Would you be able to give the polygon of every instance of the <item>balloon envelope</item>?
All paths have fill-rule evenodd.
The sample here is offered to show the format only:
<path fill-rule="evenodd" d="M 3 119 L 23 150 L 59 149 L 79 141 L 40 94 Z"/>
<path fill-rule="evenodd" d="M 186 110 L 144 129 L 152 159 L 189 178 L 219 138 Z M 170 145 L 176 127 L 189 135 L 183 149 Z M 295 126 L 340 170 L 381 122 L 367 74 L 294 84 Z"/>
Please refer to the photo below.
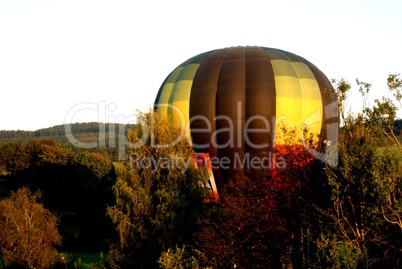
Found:
<path fill-rule="evenodd" d="M 267 156 L 277 144 L 282 144 L 279 122 L 289 129 L 295 129 L 298 135 L 294 137 L 294 143 L 303 143 L 302 131 L 307 127 L 309 132 L 317 136 L 322 141 L 336 137 L 327 133 L 337 131 L 338 121 L 336 100 L 330 81 L 317 67 L 305 59 L 292 53 L 277 49 L 262 47 L 231 47 L 206 52 L 189 59 L 174 69 L 161 85 L 155 101 L 155 107 L 160 118 L 167 118 L 185 128 L 188 136 L 190 136 L 195 151 L 209 153 L 216 166 L 231 169 L 240 168 L 252 156 Z"/>

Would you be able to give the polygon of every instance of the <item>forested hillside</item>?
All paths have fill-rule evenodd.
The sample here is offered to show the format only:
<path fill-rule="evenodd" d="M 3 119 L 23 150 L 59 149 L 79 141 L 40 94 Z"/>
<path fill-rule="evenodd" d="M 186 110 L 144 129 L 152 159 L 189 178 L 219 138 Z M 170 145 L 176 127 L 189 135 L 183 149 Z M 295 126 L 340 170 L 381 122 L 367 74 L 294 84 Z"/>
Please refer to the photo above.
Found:
<path fill-rule="evenodd" d="M 401 136 L 402 134 L 402 119 L 398 120 L 395 120 L 394 125 L 394 130 L 397 135 Z"/>
<path fill-rule="evenodd" d="M 58 125 L 51 127 L 47 128 L 39 129 L 35 131 L 13 130 L 0 130 L 0 145 L 7 141 L 11 141 L 22 142 L 28 139 L 37 138 L 51 138 L 64 145 L 72 144 L 68 140 L 65 134 L 65 125 Z M 102 123 L 94 122 L 90 122 L 86 123 L 75 123 L 71 124 L 72 133 L 76 139 L 82 142 L 89 141 L 97 141 Z M 116 136 L 124 129 L 126 132 L 129 128 L 133 129 L 135 125 L 133 124 L 123 125 L 125 124 L 110 124 L 106 123 L 104 126 L 107 139 L 108 135 L 112 131 L 114 126 L 114 132 Z M 400 135 L 402 134 L 402 118 L 394 121 L 394 130 L 395 134 Z"/>
<path fill-rule="evenodd" d="M 118 160 L 118 151 L 119 141 L 125 141 L 125 137 L 128 129 L 134 128 L 134 124 L 127 124 L 129 125 L 106 123 L 106 124 L 95 122 L 90 122 L 86 123 L 75 123 L 71 124 L 71 130 L 72 138 L 82 143 L 89 143 L 98 142 L 96 147 L 87 148 L 86 150 L 93 152 L 97 152 L 108 155 L 113 160 Z M 57 125 L 52 127 L 40 129 L 35 131 L 13 130 L 0 130 L 0 146 L 7 142 L 12 141 L 22 143 L 30 139 L 49 138 L 53 140 L 64 147 L 70 147 L 75 153 L 83 150 L 82 148 L 73 144 L 66 135 L 65 125 Z"/>

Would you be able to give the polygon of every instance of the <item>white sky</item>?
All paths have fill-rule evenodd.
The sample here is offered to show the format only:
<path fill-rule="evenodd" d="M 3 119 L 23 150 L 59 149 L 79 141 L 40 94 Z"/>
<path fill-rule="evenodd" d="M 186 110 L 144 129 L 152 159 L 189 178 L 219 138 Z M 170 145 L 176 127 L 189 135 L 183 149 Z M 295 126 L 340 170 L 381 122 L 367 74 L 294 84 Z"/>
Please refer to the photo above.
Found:
<path fill-rule="evenodd" d="M 354 83 L 356 78 L 373 84 L 373 100 L 387 93 L 386 79 L 390 71 L 402 73 L 402 0 L 347 0 L 329 1 L 315 0 L 259 1 L 249 0 L 240 2 L 215 0 L 193 1 L 161 1 L 43 0 L 0 0 L 0 130 L 11 129 L 35 130 L 65 123 L 65 119 L 72 122 L 107 121 L 126 123 L 132 120 L 136 109 L 144 111 L 152 104 L 160 85 L 168 74 L 179 64 L 191 57 L 209 50 L 238 45 L 255 45 L 282 49 L 300 55 L 313 63 L 330 78 L 344 78 Z M 361 106 L 357 98 L 352 98 L 354 108 Z"/>

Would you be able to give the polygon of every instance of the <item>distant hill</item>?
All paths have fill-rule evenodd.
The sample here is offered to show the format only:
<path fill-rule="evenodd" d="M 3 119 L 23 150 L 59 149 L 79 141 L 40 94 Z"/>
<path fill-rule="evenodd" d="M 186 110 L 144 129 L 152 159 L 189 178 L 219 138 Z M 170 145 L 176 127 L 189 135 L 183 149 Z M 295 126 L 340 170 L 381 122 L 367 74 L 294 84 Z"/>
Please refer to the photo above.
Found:
<path fill-rule="evenodd" d="M 125 124 L 100 123 L 96 122 L 89 122 L 87 123 L 77 123 L 69 124 L 71 128 L 71 132 L 70 141 L 66 134 L 66 130 L 65 125 L 57 125 L 52 127 L 40 129 L 35 131 L 13 130 L 0 130 L 0 146 L 5 143 L 11 141 L 22 143 L 26 140 L 44 138 L 49 138 L 54 140 L 61 145 L 65 147 L 70 147 L 72 150 L 77 151 L 83 150 L 79 143 L 92 143 L 96 142 L 98 146 L 86 150 L 98 152 L 109 155 L 112 159 L 117 160 L 118 156 L 118 152 L 119 140 L 123 143 L 128 129 L 134 129 L 136 125 L 132 124 L 125 125 Z"/>
<path fill-rule="evenodd" d="M 89 122 L 87 123 L 76 123 L 70 124 L 72 137 L 76 140 L 75 144 L 70 141 L 66 135 L 65 130 L 65 125 L 57 125 L 52 127 L 40 129 L 35 131 L 11 130 L 0 130 L 0 146 L 8 141 L 12 141 L 20 143 L 30 139 L 51 138 L 64 147 L 70 147 L 73 151 L 85 150 L 77 145 L 77 143 L 92 143 L 97 142 L 98 146 L 86 150 L 102 153 L 108 155 L 113 160 L 118 160 L 118 149 L 120 141 L 125 142 L 127 130 L 136 128 L 134 124 L 117 124 L 93 122 Z M 394 127 L 394 133 L 402 139 L 402 120 L 395 120 Z M 104 129 L 104 133 L 100 132 Z"/>

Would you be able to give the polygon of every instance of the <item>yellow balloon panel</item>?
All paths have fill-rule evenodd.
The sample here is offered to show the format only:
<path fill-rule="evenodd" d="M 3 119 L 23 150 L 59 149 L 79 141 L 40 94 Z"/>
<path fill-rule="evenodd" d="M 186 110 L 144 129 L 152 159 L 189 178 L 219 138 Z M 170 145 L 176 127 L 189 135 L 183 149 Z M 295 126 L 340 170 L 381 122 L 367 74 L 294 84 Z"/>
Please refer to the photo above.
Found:
<path fill-rule="evenodd" d="M 322 99 L 320 89 L 318 84 L 313 74 L 308 66 L 303 63 L 299 62 L 293 62 L 295 69 L 299 76 L 299 82 L 301 87 L 303 104 L 302 107 L 302 124 L 307 127 L 309 132 L 313 134 L 317 135 L 321 133 L 322 121 Z"/>
<path fill-rule="evenodd" d="M 321 102 L 322 99 L 318 83 L 314 80 L 310 79 L 301 78 L 300 77 L 299 82 L 301 86 L 302 94 L 301 94 L 303 99 L 316 100 Z"/>
<path fill-rule="evenodd" d="M 316 80 L 314 76 L 314 75 L 309 67 L 305 64 L 301 62 L 292 61 L 293 66 L 296 71 L 299 78 Z"/>
<path fill-rule="evenodd" d="M 322 122 L 323 113 L 322 109 L 322 105 L 321 101 L 313 100 L 303 99 L 303 118 L 302 125 L 306 126 L 308 129 L 309 133 L 311 133 L 315 135 L 321 134 Z"/>
<path fill-rule="evenodd" d="M 289 98 L 302 98 L 302 95 L 301 86 L 298 78 L 290 76 L 275 76 L 276 93 L 276 97 Z"/>
<path fill-rule="evenodd" d="M 180 126 L 185 127 L 187 133 L 189 134 L 189 103 L 191 92 L 192 85 L 194 76 L 198 69 L 199 64 L 190 64 L 183 69 L 180 73 L 175 84 L 174 85 L 170 96 L 169 103 L 172 106 L 168 108 L 168 115 L 171 120 L 175 123 Z"/>
<path fill-rule="evenodd" d="M 296 127 L 301 125 L 302 123 L 302 116 L 301 109 L 303 105 L 303 103 L 302 99 L 298 98 L 280 97 L 276 97 L 276 122 L 280 121 L 286 123 L 287 126 L 292 127 Z"/>

